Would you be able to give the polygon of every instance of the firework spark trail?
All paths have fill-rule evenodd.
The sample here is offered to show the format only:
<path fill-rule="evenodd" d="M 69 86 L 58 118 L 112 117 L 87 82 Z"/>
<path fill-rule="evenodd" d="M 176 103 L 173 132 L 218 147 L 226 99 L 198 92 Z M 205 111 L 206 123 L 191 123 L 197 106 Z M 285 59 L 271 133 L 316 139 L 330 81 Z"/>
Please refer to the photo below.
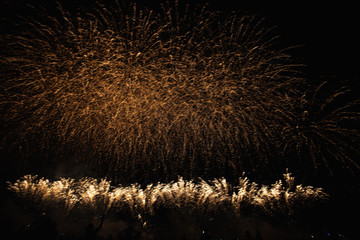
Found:
<path fill-rule="evenodd" d="M 160 208 L 181 213 L 185 210 L 189 214 L 215 214 L 220 212 L 225 213 L 229 216 L 244 216 L 250 213 L 271 216 L 285 216 L 295 214 L 322 202 L 327 199 L 327 195 L 322 189 L 309 186 L 295 185 L 293 177 L 289 174 L 284 174 L 285 184 L 280 180 L 270 186 L 259 186 L 255 183 L 250 183 L 247 178 L 239 178 L 239 186 L 232 186 L 224 179 L 216 179 L 210 182 L 202 180 L 198 183 L 187 181 L 181 178 L 177 181 L 166 184 L 160 183 L 153 185 L 149 185 L 144 188 L 137 184 L 123 187 L 122 186 L 114 187 L 106 179 L 97 180 L 89 178 L 84 178 L 77 181 L 73 179 L 63 179 L 51 182 L 49 180 L 28 175 L 18 180 L 14 183 L 9 183 L 9 189 L 26 202 L 30 201 L 34 209 L 39 207 L 43 210 L 50 208 L 64 208 L 69 215 L 75 208 L 87 209 L 98 214 L 105 214 L 109 217 L 115 217 L 125 212 L 130 212 L 135 219 L 139 215 L 146 218 L 156 215 Z"/>
<path fill-rule="evenodd" d="M 179 172 L 187 172 L 191 175 L 196 174 L 196 169 L 202 165 L 206 172 L 215 164 L 221 173 L 226 167 L 230 158 L 232 167 L 241 169 L 245 166 L 256 167 L 252 159 L 265 159 L 274 137 L 273 126 L 277 121 L 276 111 L 284 111 L 287 100 L 282 93 L 294 91 L 290 86 L 299 80 L 291 74 L 295 69 L 290 63 L 288 54 L 283 50 L 275 50 L 271 47 L 274 40 L 262 21 L 255 17 L 234 15 L 226 17 L 205 8 L 178 10 L 177 4 L 165 4 L 162 11 L 157 13 L 131 4 L 125 7 L 118 3 L 111 7 L 99 3 L 93 12 L 80 12 L 74 16 L 58 6 L 58 18 L 41 13 L 39 19 L 27 19 L 28 29 L 20 34 L 2 37 L 2 46 L 12 50 L 0 60 L 7 70 L 3 75 L 1 107 L 6 110 L 2 121 L 14 132 L 7 133 L 7 137 L 18 139 L 17 145 L 26 145 L 36 138 L 36 143 L 48 151 L 54 146 L 70 146 L 74 149 L 90 149 L 101 163 L 108 161 L 112 168 L 123 173 L 133 173 L 137 171 L 163 172 L 171 176 Z M 250 152 L 256 156 L 243 161 Z"/>
<path fill-rule="evenodd" d="M 360 118 L 358 108 L 360 104 L 359 98 L 354 100 L 349 94 L 350 90 L 348 87 L 342 87 L 334 90 L 329 87 L 329 83 L 325 81 L 319 85 L 305 92 L 301 98 L 297 99 L 292 99 L 293 104 L 289 105 L 292 109 L 284 114 L 284 121 L 286 125 L 282 132 L 282 147 L 285 154 L 292 151 L 296 152 L 299 161 L 307 157 L 312 160 L 313 168 L 317 170 L 322 166 L 331 172 L 339 166 L 347 169 L 353 173 L 359 168 L 359 164 L 356 160 L 359 153 L 358 141 L 360 136 L 358 125 Z"/>
<path fill-rule="evenodd" d="M 294 65 L 285 49 L 277 49 L 273 46 L 276 39 L 261 19 L 252 16 L 226 15 L 208 10 L 204 7 L 192 8 L 175 3 L 165 3 L 160 11 L 156 12 L 131 4 L 126 5 L 115 2 L 110 6 L 100 2 L 90 11 L 82 11 L 70 14 L 59 5 L 55 17 L 38 10 L 38 17 L 24 20 L 22 29 L 1 38 L 1 82 L 0 103 L 3 146 L 13 145 L 21 151 L 38 151 L 60 153 L 81 151 L 85 154 L 91 153 L 91 160 L 96 168 L 131 180 L 140 173 L 146 178 L 162 175 L 172 179 L 179 174 L 185 176 L 211 175 L 211 171 L 222 177 L 231 168 L 237 176 L 247 169 L 258 170 L 258 166 L 273 165 L 270 161 L 295 151 L 301 161 L 308 158 L 316 168 L 322 164 L 328 166 L 335 160 L 348 168 L 359 167 L 352 155 L 359 156 L 355 145 L 360 135 L 358 130 L 343 126 L 350 120 L 359 120 L 359 114 L 350 109 L 359 101 L 350 102 L 336 107 L 323 115 L 324 106 L 316 107 L 317 101 L 308 100 L 299 93 L 306 83 L 296 72 L 298 68 Z M 341 94 L 340 90 L 323 101 L 331 105 Z M 292 162 L 293 154 L 287 160 Z"/>

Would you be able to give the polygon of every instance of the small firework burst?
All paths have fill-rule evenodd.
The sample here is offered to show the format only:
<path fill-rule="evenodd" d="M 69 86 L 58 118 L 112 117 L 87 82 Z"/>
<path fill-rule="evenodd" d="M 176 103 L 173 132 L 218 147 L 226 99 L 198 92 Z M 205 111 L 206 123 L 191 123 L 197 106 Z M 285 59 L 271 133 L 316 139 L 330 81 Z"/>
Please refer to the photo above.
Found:
<path fill-rule="evenodd" d="M 331 172 L 339 163 L 342 167 L 347 168 L 352 172 L 359 168 L 359 164 L 355 160 L 359 155 L 359 141 L 360 133 L 357 126 L 360 119 L 359 109 L 360 101 L 351 96 L 349 87 L 342 87 L 334 90 L 329 86 L 328 82 L 323 82 L 312 90 L 306 91 L 300 99 L 293 99 L 295 100 L 291 110 L 285 114 L 285 121 L 288 125 L 282 130 L 282 144 L 284 153 L 295 152 L 300 162 L 304 159 L 311 159 L 313 163 L 313 168 L 318 169 L 321 165 Z"/>

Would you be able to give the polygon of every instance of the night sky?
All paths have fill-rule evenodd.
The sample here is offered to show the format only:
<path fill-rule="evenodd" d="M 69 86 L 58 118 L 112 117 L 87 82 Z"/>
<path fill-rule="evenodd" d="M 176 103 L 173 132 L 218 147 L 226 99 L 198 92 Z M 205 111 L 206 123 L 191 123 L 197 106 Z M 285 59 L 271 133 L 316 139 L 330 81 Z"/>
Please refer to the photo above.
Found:
<path fill-rule="evenodd" d="M 335 82 L 347 82 L 353 90 L 355 94 L 359 93 L 360 88 L 358 67 L 359 45 L 359 35 L 357 30 L 359 29 L 359 16 L 355 3 L 349 3 L 334 1 L 315 3 L 311 1 L 282 1 L 278 2 L 262 1 L 244 1 L 222 0 L 213 0 L 207 1 L 195 0 L 190 3 L 201 5 L 208 1 L 210 9 L 223 11 L 225 12 L 238 11 L 248 14 L 253 14 L 264 17 L 269 27 L 276 26 L 274 32 L 281 37 L 277 40 L 280 47 L 296 47 L 290 50 L 295 63 L 304 64 L 303 70 L 305 77 L 312 81 L 320 83 L 324 81 Z M 1 13 L 1 18 L 14 19 L 14 16 L 26 16 L 30 13 L 25 11 L 20 7 L 15 4 L 22 5 L 29 3 L 40 3 L 47 8 L 51 9 L 55 1 L 45 0 L 6 0 L 2 2 Z M 88 7 L 96 1 L 92 0 L 60 0 L 65 9 L 72 9 Z M 163 1 L 155 0 L 150 1 L 144 0 L 136 0 L 139 4 L 144 5 L 152 9 L 157 9 Z M 7 23 L 0 25 L 1 32 L 5 33 L 9 31 Z"/>
<path fill-rule="evenodd" d="M 280 37 L 275 41 L 279 48 L 291 48 L 289 51 L 292 56 L 294 63 L 302 65 L 301 69 L 308 80 L 315 83 L 315 85 L 325 81 L 332 82 L 336 85 L 346 82 L 352 89 L 355 96 L 360 92 L 360 86 L 358 69 L 359 39 L 359 35 L 356 30 L 360 27 L 358 21 L 359 16 L 356 11 L 357 7 L 355 4 L 332 2 L 319 3 L 315 4 L 309 1 L 294 2 L 288 1 L 265 2 L 259 1 L 247 1 L 213 0 L 207 1 L 196 0 L 191 2 L 191 4 L 198 5 L 203 5 L 208 2 L 208 9 L 222 11 L 229 14 L 233 11 L 251 15 L 253 14 L 265 18 L 265 23 L 270 27 L 275 27 L 274 33 Z M 16 5 L 35 4 L 40 4 L 48 9 L 53 9 L 55 1 L 43 0 L 7 0 L 2 2 L 1 13 L 3 19 L 16 19 L 15 16 L 28 16 L 32 13 Z M 96 2 L 93 0 L 60 0 L 59 2 L 67 9 L 87 8 Z M 140 5 L 144 5 L 151 9 L 158 9 L 163 1 L 156 0 L 152 1 L 138 0 L 136 2 Z M 0 26 L 1 32 L 5 33 L 9 31 L 9 26 L 5 23 Z"/>
<path fill-rule="evenodd" d="M 192 3 L 197 4 L 209 3 L 209 8 L 226 12 L 236 11 L 263 16 L 269 26 L 276 26 L 275 32 L 281 37 L 277 40 L 280 46 L 287 47 L 297 46 L 291 50 L 296 63 L 304 64 L 304 68 L 305 77 L 315 82 L 330 81 L 345 81 L 349 83 L 355 95 L 360 93 L 359 67 L 359 22 L 358 4 L 354 1 L 350 3 L 343 1 L 324 1 L 320 3 L 313 1 L 283 1 L 274 3 L 269 1 L 255 1 L 211 0 L 207 1 L 193 0 Z M 0 6 L 0 18 L 12 18 L 16 15 L 27 15 L 27 12 L 19 11 L 19 7 L 9 6 L 8 2 L 21 4 L 39 2 L 46 6 L 51 6 L 53 0 L 5 0 Z M 351 187 L 351 181 L 358 182 L 359 178 L 355 177 L 345 182 L 348 186 L 342 190 L 333 190 L 340 195 L 351 189 L 351 194 L 332 204 L 355 204 L 356 199 L 352 198 L 359 192 L 359 188 L 358 183 Z M 68 9 L 88 6 L 95 0 L 58 0 Z M 156 0 L 136 0 L 140 4 L 156 9 L 162 1 Z M 342 217 L 347 217 L 346 213 L 339 213 L 341 212 L 354 210 L 354 217 L 360 208 L 358 206 L 354 208 L 350 207 L 340 210 L 335 213 Z M 355 222 L 341 228 L 353 234 Z M 7 24 L 1 26 L 1 32 L 7 32 Z M 12 174 L 8 172 L 5 176 Z"/>

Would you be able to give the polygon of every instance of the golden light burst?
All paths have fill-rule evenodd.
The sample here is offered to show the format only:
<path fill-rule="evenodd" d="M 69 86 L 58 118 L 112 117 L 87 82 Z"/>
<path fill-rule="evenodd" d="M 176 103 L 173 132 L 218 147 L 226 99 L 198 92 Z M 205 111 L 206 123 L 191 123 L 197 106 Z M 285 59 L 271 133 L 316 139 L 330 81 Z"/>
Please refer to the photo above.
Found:
<path fill-rule="evenodd" d="M 221 213 L 228 217 L 236 216 L 240 217 L 257 216 L 269 216 L 273 217 L 295 215 L 326 200 L 328 196 L 322 189 L 309 186 L 295 185 L 293 177 L 288 172 L 284 177 L 284 181 L 280 180 L 270 186 L 264 185 L 260 186 L 246 178 L 239 178 L 238 185 L 231 185 L 224 178 L 211 181 L 201 180 L 197 182 L 184 180 L 180 177 L 176 182 L 151 184 L 141 187 L 138 183 L 127 186 L 112 186 L 110 181 L 103 179 L 98 180 L 90 178 L 83 178 L 77 181 L 70 178 L 51 181 L 35 176 L 27 175 L 13 183 L 9 183 L 9 188 L 16 196 L 29 204 L 35 209 L 37 208 L 44 211 L 55 208 L 66 210 L 66 214 L 70 214 L 78 209 L 85 209 L 97 215 L 105 215 L 109 218 L 115 218 L 127 212 L 131 213 L 132 218 L 137 219 L 139 215 L 145 220 L 157 215 L 161 211 L 165 209 L 183 214 L 189 214 L 194 217 L 198 214 L 202 216 L 215 215 Z"/>
<path fill-rule="evenodd" d="M 111 6 L 100 2 L 90 10 L 69 13 L 58 4 L 57 13 L 52 16 L 45 11 L 37 10 L 37 17 L 25 19 L 20 32 L 14 27 L 13 33 L 1 37 L 1 86 L 0 99 L 3 146 L 13 145 L 24 152 L 38 151 L 58 155 L 66 152 L 90 155 L 91 164 L 102 171 L 129 179 L 140 174 L 146 178 L 157 176 L 175 177 L 180 173 L 184 176 L 212 175 L 223 176 L 230 171 L 236 176 L 247 170 L 259 171 L 259 166 L 274 166 L 272 159 L 282 160 L 280 152 L 287 152 L 288 148 L 299 149 L 302 139 L 297 137 L 294 127 L 302 113 L 296 104 L 301 98 L 305 80 L 299 76 L 298 69 L 285 49 L 280 49 L 273 45 L 277 39 L 261 18 L 234 13 L 229 15 L 209 10 L 205 7 L 190 8 L 177 2 L 164 4 L 158 12 L 131 4 L 122 4 L 115 0 Z M 323 144 L 334 145 L 330 137 L 319 137 L 309 148 Z M 354 139 L 359 136 L 358 132 L 347 131 Z M 339 127 L 330 131 L 341 134 L 345 132 Z M 343 156 L 339 160 L 348 165 Z"/>

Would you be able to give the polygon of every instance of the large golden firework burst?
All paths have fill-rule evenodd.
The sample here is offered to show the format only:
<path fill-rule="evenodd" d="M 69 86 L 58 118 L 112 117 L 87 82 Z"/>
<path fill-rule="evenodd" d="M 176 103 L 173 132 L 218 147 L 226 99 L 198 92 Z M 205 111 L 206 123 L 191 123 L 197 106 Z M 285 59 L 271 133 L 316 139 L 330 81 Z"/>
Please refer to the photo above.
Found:
<path fill-rule="evenodd" d="M 177 3 L 167 3 L 157 12 L 131 4 L 121 4 L 116 1 L 110 6 L 99 3 L 90 11 L 80 11 L 71 14 L 59 5 L 55 17 L 39 10 L 38 17 L 24 20 L 23 31 L 1 37 L 3 53 L 2 59 L 1 106 L 4 113 L 1 120 L 5 130 L 3 136 L 17 147 L 36 146 L 47 152 L 56 150 L 89 153 L 99 167 L 129 176 L 140 172 L 145 176 L 159 175 L 174 176 L 178 175 L 193 176 L 215 172 L 220 176 L 229 171 L 237 173 L 269 164 L 279 142 L 288 140 L 293 131 L 289 122 L 297 111 L 292 108 L 293 98 L 301 97 L 296 88 L 304 82 L 295 73 L 297 68 L 290 62 L 290 57 L 284 49 L 277 50 L 273 45 L 276 38 L 260 18 L 235 14 L 228 15 L 208 10 L 204 7 L 191 8 Z M 285 147 L 299 145 L 291 140 Z"/>

